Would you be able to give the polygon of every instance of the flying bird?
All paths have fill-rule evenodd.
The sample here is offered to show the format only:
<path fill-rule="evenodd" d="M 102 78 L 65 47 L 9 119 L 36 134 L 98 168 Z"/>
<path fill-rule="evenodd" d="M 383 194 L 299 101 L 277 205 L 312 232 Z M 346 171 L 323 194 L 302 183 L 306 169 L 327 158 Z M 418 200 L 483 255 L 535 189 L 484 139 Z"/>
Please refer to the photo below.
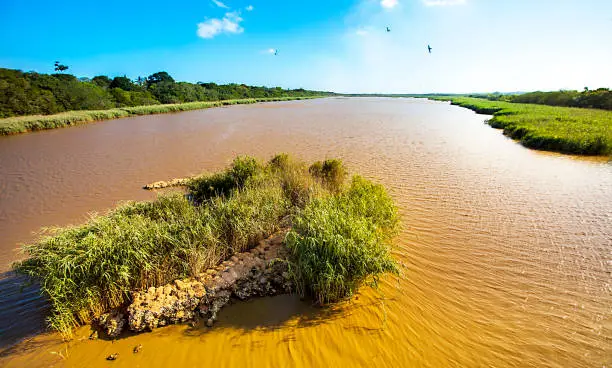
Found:
<path fill-rule="evenodd" d="M 274 51 L 274 55 L 277 56 L 278 54 L 278 49 L 275 49 Z"/>
<path fill-rule="evenodd" d="M 432 48 L 429 44 L 427 47 L 428 49 L 428 51 L 431 55 Z"/>
<path fill-rule="evenodd" d="M 391 32 L 391 29 L 388 27 L 386 27 L 386 31 L 389 32 Z"/>

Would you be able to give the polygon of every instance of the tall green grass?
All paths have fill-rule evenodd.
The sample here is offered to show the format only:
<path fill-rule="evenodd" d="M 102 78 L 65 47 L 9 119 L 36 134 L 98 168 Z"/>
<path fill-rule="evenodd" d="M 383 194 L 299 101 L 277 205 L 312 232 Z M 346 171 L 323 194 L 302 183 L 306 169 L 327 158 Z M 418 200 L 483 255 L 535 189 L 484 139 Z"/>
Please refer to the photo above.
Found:
<path fill-rule="evenodd" d="M 306 291 L 312 295 L 319 304 L 334 302 L 351 295 L 363 282 L 372 276 L 372 281 L 376 282 L 380 274 L 387 272 L 398 272 L 397 267 L 389 252 L 391 240 L 397 231 L 398 217 L 395 206 L 383 187 L 372 183 L 358 176 L 354 176 L 348 190 L 339 192 L 333 195 L 315 199 L 295 217 L 292 230 L 287 234 L 286 241 L 297 268 L 298 277 Z"/>
<path fill-rule="evenodd" d="M 329 159 L 324 161 L 318 161 L 312 164 L 309 169 L 309 173 L 315 177 L 321 179 L 323 184 L 330 190 L 334 192 L 340 191 L 347 175 L 347 173 L 341 161 L 337 159 Z"/>
<path fill-rule="evenodd" d="M 52 115 L 38 115 L 14 117 L 0 119 L 0 135 L 9 135 L 41 130 L 52 129 L 99 121 L 139 115 L 146 115 L 186 111 L 231 105 L 244 104 L 252 104 L 260 102 L 269 102 L 310 99 L 315 97 L 281 97 L 277 98 L 257 98 L 215 101 L 192 102 L 188 103 L 151 105 L 118 108 L 107 110 L 83 111 L 72 111 L 60 113 Z"/>
<path fill-rule="evenodd" d="M 607 155 L 612 154 L 612 111 L 592 109 L 545 106 L 546 105 L 521 104 L 464 97 L 437 98 L 439 100 L 450 100 L 452 104 L 467 108 L 482 114 L 490 114 L 494 115 L 487 123 L 493 127 L 503 129 L 504 134 L 520 141 L 521 144 L 529 148 L 573 154 L 592 155 Z"/>
<path fill-rule="evenodd" d="M 309 288 L 321 301 L 330 301 L 353 290 L 366 276 L 395 269 L 385 250 L 396 222 L 395 211 L 383 188 L 356 177 L 349 190 L 331 190 L 323 179 L 310 175 L 308 166 L 285 155 L 278 155 L 265 164 L 249 157 L 237 157 L 229 168 L 222 172 L 196 178 L 190 184 L 187 195 L 173 194 L 162 196 L 153 202 L 127 203 L 105 215 L 91 217 L 86 224 L 56 230 L 24 248 L 27 259 L 14 265 L 16 271 L 32 276 L 40 281 L 42 292 L 48 296 L 52 309 L 49 325 L 69 337 L 73 327 L 98 317 L 108 310 L 126 305 L 133 290 L 162 285 L 178 278 L 196 275 L 236 253 L 250 248 L 263 238 L 278 230 L 281 223 L 288 218 L 295 218 L 297 235 L 309 229 L 325 227 L 325 246 L 341 256 L 307 264 L 300 261 L 300 253 L 312 254 L 309 249 L 299 247 L 296 235 L 291 238 L 293 253 L 297 257 L 304 285 L 316 285 Z M 340 273 L 347 281 L 342 289 L 337 282 L 328 289 L 320 287 L 318 280 L 330 277 L 325 270 L 329 262 L 337 262 L 332 266 L 349 273 Z M 324 218 L 321 211 L 334 216 Z"/>

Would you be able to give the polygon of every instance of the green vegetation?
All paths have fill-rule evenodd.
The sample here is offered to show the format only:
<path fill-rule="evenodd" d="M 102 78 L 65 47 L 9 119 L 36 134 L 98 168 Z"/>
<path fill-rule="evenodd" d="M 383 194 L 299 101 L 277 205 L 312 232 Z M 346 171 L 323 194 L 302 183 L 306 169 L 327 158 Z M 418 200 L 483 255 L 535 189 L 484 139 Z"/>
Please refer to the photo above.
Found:
<path fill-rule="evenodd" d="M 225 105 L 321 97 L 331 93 L 310 91 L 302 89 L 286 90 L 280 88 L 254 87 L 238 84 L 218 85 L 214 83 L 197 83 L 177 82 L 166 72 L 155 73 L 145 78 L 139 77 L 135 82 L 124 76 L 111 79 L 106 76 L 97 76 L 91 79 L 85 78 L 78 79 L 71 74 L 54 74 L 50 75 L 0 68 L 0 135 L 14 134 L 37 130 L 58 128 L 77 124 L 129 116 L 184 111 Z M 57 71 L 63 71 L 69 68 L 57 62 L 55 67 Z"/>
<path fill-rule="evenodd" d="M 483 98 L 494 101 L 500 101 L 517 103 L 538 104 L 554 106 L 590 108 L 612 110 L 612 92 L 607 88 L 601 88 L 594 90 L 590 90 L 587 88 L 582 92 L 570 90 L 555 91 L 549 92 L 542 92 L 538 91 L 534 92 L 517 94 L 503 94 L 497 93 L 482 95 L 470 95 L 467 97 Z"/>
<path fill-rule="evenodd" d="M 504 134 L 520 141 L 524 146 L 535 149 L 574 154 L 591 155 L 605 155 L 612 154 L 612 111 L 579 108 L 557 107 L 529 104 L 519 104 L 500 101 L 490 101 L 481 99 L 465 97 L 434 97 L 438 100 L 450 100 L 452 104 L 467 108 L 482 114 L 493 114 L 493 117 L 487 123 L 493 127 L 503 129 Z"/>
<path fill-rule="evenodd" d="M 58 128 L 97 121 L 126 117 L 134 115 L 145 115 L 176 112 L 239 104 L 250 104 L 260 102 L 282 101 L 308 99 L 313 97 L 277 97 L 275 98 L 267 98 L 197 102 L 174 104 L 141 106 L 118 108 L 106 110 L 82 111 L 73 111 L 49 115 L 43 115 L 23 116 L 0 119 L 0 135 L 6 135 L 22 133 L 33 131 Z"/>
<path fill-rule="evenodd" d="M 280 224 L 289 220 L 294 223 L 294 229 L 287 238 L 299 283 L 321 303 L 335 301 L 350 294 L 363 282 L 384 272 L 397 270 L 388 249 L 397 225 L 396 209 L 383 188 L 359 177 L 354 177 L 348 189 L 340 180 L 328 181 L 337 175 L 330 172 L 346 172 L 339 160 L 329 160 L 327 165 L 315 162 L 314 167 L 320 167 L 319 176 L 310 175 L 308 166 L 285 155 L 278 155 L 265 165 L 250 157 L 238 157 L 228 169 L 219 173 L 197 177 L 189 183 L 187 195 L 173 194 L 162 196 L 153 202 L 128 203 L 102 216 L 93 217 L 83 225 L 56 230 L 24 248 L 29 258 L 14 265 L 15 270 L 40 280 L 42 292 L 48 296 L 52 308 L 49 325 L 69 336 L 73 327 L 99 317 L 103 312 L 128 304 L 131 291 L 164 284 L 178 278 L 196 275 L 226 259 L 236 252 L 246 250 L 256 245 L 258 241 L 279 229 Z"/>
<path fill-rule="evenodd" d="M 96 76 L 92 78 L 78 78 L 69 74 L 54 74 L 50 75 L 0 68 L 0 118 L 29 115 L 47 115 L 70 111 L 89 110 L 102 110 L 115 108 L 162 104 L 177 104 L 190 102 L 253 99 L 265 99 L 287 97 L 309 97 L 329 95 L 325 92 L 309 91 L 302 89 L 287 90 L 280 88 L 256 87 L 239 84 L 218 85 L 214 83 L 197 83 L 177 82 L 166 72 L 155 73 L 145 78 L 139 77 L 135 82 L 124 76 L 119 76 L 112 79 L 106 76 Z M 63 71 L 68 68 L 56 62 L 56 70 Z M 60 65 L 64 69 L 57 69 Z"/>
<path fill-rule="evenodd" d="M 345 169 L 341 161 L 337 159 L 329 159 L 322 162 L 315 162 L 309 169 L 310 174 L 321 179 L 324 185 L 331 191 L 338 192 L 341 188 L 341 186 L 345 179 L 347 174 Z"/>
<path fill-rule="evenodd" d="M 293 227 L 287 236 L 287 244 L 295 261 L 299 277 L 302 281 L 304 289 L 310 292 L 318 303 L 322 304 L 336 301 L 350 295 L 370 276 L 375 283 L 379 274 L 386 272 L 398 272 L 397 268 L 389 254 L 389 245 L 398 225 L 397 213 L 392 201 L 382 186 L 374 184 L 356 175 L 349 189 L 331 196 L 315 199 L 301 212 L 296 216 Z"/>

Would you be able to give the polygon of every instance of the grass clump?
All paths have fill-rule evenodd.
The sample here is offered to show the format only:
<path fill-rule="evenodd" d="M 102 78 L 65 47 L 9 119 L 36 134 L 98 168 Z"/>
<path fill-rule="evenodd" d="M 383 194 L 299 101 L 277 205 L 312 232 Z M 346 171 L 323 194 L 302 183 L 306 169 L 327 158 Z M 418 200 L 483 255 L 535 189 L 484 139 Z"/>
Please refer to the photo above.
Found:
<path fill-rule="evenodd" d="M 435 98 L 449 100 L 452 104 L 467 108 L 482 114 L 492 114 L 493 118 L 488 121 L 489 125 L 495 128 L 503 129 L 504 134 L 512 138 L 519 140 L 521 144 L 529 148 L 573 154 L 590 155 L 612 155 L 612 111 L 582 108 L 560 107 L 530 104 L 522 104 L 463 97 L 451 97 L 449 98 Z"/>
<path fill-rule="evenodd" d="M 304 163 L 293 160 L 289 155 L 282 153 L 273 157 L 268 164 L 269 168 L 278 176 L 281 181 L 281 185 L 287 198 L 291 201 L 293 208 L 297 210 L 304 208 L 313 198 L 320 197 L 329 194 L 322 184 L 320 179 L 311 175 L 309 172 L 308 166 Z"/>
<path fill-rule="evenodd" d="M 325 197 L 315 199 L 295 217 L 292 230 L 288 234 L 286 240 L 304 290 L 312 294 L 316 301 L 321 304 L 337 301 L 351 295 L 370 276 L 375 283 L 381 273 L 398 271 L 397 267 L 389 254 L 390 242 L 397 230 L 398 224 L 397 211 L 391 199 L 381 185 L 374 184 L 359 176 L 354 176 L 348 190 Z"/>
<path fill-rule="evenodd" d="M 341 190 L 347 175 L 347 173 L 341 160 L 335 159 L 328 159 L 324 161 L 317 161 L 310 166 L 309 171 L 313 176 L 322 180 L 323 185 L 327 187 L 329 190 L 337 192 Z"/>
<path fill-rule="evenodd" d="M 376 277 L 382 272 L 395 271 L 395 266 L 388 253 L 388 246 L 397 224 L 395 208 L 383 188 L 356 176 L 349 188 L 339 184 L 338 190 L 327 189 L 320 177 L 311 175 L 307 164 L 292 159 L 287 155 L 278 155 L 265 164 L 246 156 L 236 158 L 228 169 L 220 173 L 196 178 L 189 185 L 187 195 L 176 193 L 162 196 L 151 202 L 129 202 L 102 216 L 93 216 L 83 225 L 58 229 L 23 248 L 29 258 L 14 265 L 16 270 L 39 280 L 42 292 L 47 295 L 51 303 L 50 326 L 68 337 L 75 326 L 89 321 L 114 308 L 125 306 L 134 290 L 163 285 L 176 279 L 197 275 L 239 252 L 250 249 L 263 239 L 279 229 L 281 223 L 293 218 L 294 229 L 287 238 L 302 285 L 322 303 L 336 300 L 350 294 L 369 275 Z M 339 161 L 330 166 L 342 167 Z"/>
<path fill-rule="evenodd" d="M 24 249 L 30 258 L 14 266 L 18 271 L 39 279 L 42 292 L 48 296 L 53 310 L 48 322 L 51 327 L 68 335 L 73 327 L 97 317 L 105 311 L 119 306 L 128 300 L 130 289 L 157 285 L 184 274 L 195 257 L 206 258 L 206 253 L 215 252 L 214 248 L 206 249 L 208 244 L 215 243 L 211 224 L 206 222 L 207 210 L 192 206 L 181 194 L 160 198 L 155 202 L 129 203 L 106 216 L 94 217 L 85 225 L 58 230 L 55 234 L 46 237 Z"/>
<path fill-rule="evenodd" d="M 241 189 L 245 184 L 247 180 L 257 174 L 262 172 L 263 167 L 256 159 L 246 156 L 238 156 L 233 162 L 230 168 L 224 171 L 208 176 L 202 176 L 194 179 L 189 183 L 188 187 L 191 196 L 196 203 L 201 203 L 211 198 L 227 196 L 237 189 Z"/>

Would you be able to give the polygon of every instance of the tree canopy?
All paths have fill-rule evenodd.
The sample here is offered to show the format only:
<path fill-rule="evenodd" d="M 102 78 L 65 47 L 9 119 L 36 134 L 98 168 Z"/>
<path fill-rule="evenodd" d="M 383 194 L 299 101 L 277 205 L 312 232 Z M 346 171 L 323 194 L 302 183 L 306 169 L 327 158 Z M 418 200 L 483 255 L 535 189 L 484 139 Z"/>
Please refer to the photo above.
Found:
<path fill-rule="evenodd" d="M 201 83 L 176 82 L 168 73 L 163 71 L 152 74 L 145 78 L 139 77 L 134 81 L 125 76 L 109 77 L 101 74 L 90 79 L 86 78 L 77 79 L 74 75 L 62 73 L 56 74 L 41 74 L 34 72 L 23 72 L 19 70 L 0 68 L 0 118 L 14 116 L 40 114 L 50 114 L 73 110 L 98 110 L 118 107 L 201 101 L 215 101 L 229 99 L 279 97 L 289 96 L 300 97 L 322 95 L 327 93 L 301 89 L 287 90 L 280 88 L 258 87 L 236 84 L 218 85 L 214 83 Z M 61 66 L 58 61 L 56 66 Z"/>

